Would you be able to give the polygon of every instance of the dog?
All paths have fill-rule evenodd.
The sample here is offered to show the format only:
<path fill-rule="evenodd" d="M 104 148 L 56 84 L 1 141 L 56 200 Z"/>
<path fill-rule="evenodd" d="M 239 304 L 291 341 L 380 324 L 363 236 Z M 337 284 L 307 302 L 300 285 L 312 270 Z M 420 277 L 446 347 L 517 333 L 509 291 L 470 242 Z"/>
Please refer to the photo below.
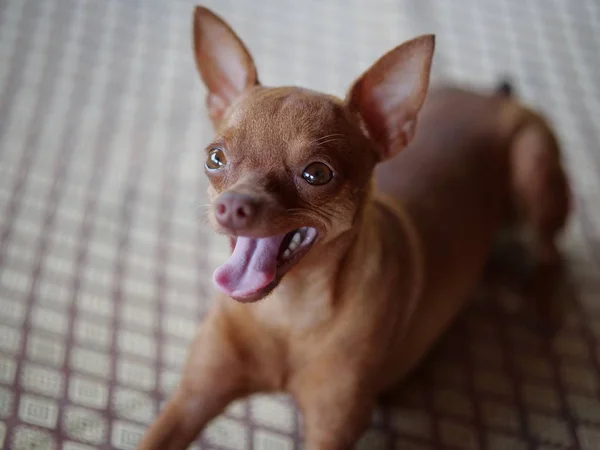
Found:
<path fill-rule="evenodd" d="M 561 262 L 557 241 L 565 226 L 571 207 L 571 196 L 556 137 L 541 115 L 517 103 L 505 87 L 498 91 L 478 93 L 460 88 L 429 86 L 436 37 L 426 34 L 405 42 L 382 56 L 351 85 L 344 99 L 297 87 L 266 87 L 261 85 L 251 54 L 226 22 L 203 6 L 194 9 L 193 36 L 196 63 L 207 92 L 207 109 L 215 130 L 215 140 L 206 147 L 205 172 L 209 179 L 210 221 L 216 231 L 231 238 L 231 257 L 213 273 L 219 294 L 193 340 L 180 383 L 138 445 L 139 450 L 184 450 L 212 419 L 236 399 L 258 392 L 288 391 L 295 398 L 303 418 L 307 449 L 332 450 L 352 448 L 369 424 L 377 398 L 408 374 L 420 362 L 464 306 L 479 280 L 497 236 L 505 229 L 517 229 L 525 235 L 534 266 L 531 279 L 544 280 Z"/>

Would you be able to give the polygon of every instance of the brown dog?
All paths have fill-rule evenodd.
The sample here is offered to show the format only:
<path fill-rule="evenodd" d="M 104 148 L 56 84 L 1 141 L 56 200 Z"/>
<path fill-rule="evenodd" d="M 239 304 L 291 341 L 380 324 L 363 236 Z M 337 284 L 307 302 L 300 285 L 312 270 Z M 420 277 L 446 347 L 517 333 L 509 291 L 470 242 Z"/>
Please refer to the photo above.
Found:
<path fill-rule="evenodd" d="M 482 95 L 446 87 L 427 94 L 434 46 L 434 36 L 422 36 L 405 43 L 383 56 L 353 84 L 344 100 L 297 87 L 266 88 L 260 85 L 252 58 L 236 34 L 223 21 L 205 8 L 197 7 L 194 18 L 194 44 L 199 71 L 208 91 L 207 106 L 217 134 L 206 150 L 206 173 L 211 183 L 212 221 L 218 232 L 231 236 L 232 256 L 215 273 L 214 282 L 222 292 L 194 339 L 180 385 L 138 446 L 140 450 L 185 449 L 209 421 L 235 399 L 259 391 L 288 390 L 295 397 L 304 416 L 306 446 L 310 449 L 344 449 L 352 447 L 368 424 L 377 397 L 413 368 L 462 308 L 479 279 L 498 232 L 511 221 L 527 232 L 538 275 L 559 263 L 555 239 L 565 222 L 571 201 L 555 138 L 544 121 L 503 94 Z"/>

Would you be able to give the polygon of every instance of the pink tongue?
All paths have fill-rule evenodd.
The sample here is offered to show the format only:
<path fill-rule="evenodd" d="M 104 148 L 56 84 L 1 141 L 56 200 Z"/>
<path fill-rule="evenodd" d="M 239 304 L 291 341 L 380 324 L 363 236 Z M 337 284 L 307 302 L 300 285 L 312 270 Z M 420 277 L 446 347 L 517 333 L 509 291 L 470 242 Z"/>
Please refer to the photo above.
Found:
<path fill-rule="evenodd" d="M 252 295 L 269 285 L 275 279 L 277 266 L 277 259 L 280 246 L 285 236 L 281 235 L 265 238 L 258 238 L 238 237 L 233 251 L 229 259 L 226 263 L 215 270 L 213 277 L 216 287 L 226 294 L 232 297 L 244 297 Z"/>

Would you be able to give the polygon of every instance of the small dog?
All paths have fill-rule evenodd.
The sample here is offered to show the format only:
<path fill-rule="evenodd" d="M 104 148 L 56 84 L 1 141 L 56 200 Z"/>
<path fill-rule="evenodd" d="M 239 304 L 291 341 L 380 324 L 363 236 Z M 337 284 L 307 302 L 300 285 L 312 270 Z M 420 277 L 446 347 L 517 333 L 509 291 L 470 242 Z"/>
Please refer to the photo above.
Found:
<path fill-rule="evenodd" d="M 298 87 L 261 87 L 253 61 L 241 40 L 224 21 L 206 8 L 197 7 L 194 14 L 194 44 L 197 66 L 208 91 L 207 108 L 217 136 L 207 147 L 205 170 L 210 181 L 211 221 L 218 232 L 230 236 L 232 252 L 228 261 L 214 272 L 214 282 L 221 292 L 193 342 L 179 386 L 139 444 L 139 450 L 184 450 L 210 421 L 233 400 L 260 391 L 288 391 L 294 396 L 303 415 L 307 449 L 351 449 L 369 424 L 376 399 L 416 366 L 465 304 L 477 284 L 499 231 L 514 225 L 524 232 L 536 266 L 531 278 L 541 281 L 561 263 L 556 243 L 570 211 L 571 198 L 556 139 L 543 118 L 515 102 L 505 88 L 485 95 L 453 88 L 428 89 L 435 36 L 420 36 L 389 51 L 352 84 L 344 100 Z"/>

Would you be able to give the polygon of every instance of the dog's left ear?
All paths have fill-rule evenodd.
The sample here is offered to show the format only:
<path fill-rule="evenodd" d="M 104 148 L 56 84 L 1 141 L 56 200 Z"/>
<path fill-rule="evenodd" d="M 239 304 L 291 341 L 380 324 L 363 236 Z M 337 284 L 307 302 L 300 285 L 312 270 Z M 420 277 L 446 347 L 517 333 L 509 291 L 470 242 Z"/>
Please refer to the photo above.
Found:
<path fill-rule="evenodd" d="M 400 45 L 387 53 L 372 65 L 350 88 L 346 101 L 351 111 L 359 115 L 367 130 L 369 135 L 376 145 L 382 161 L 392 157 L 408 144 L 414 135 L 418 113 L 424 101 L 429 85 L 430 74 L 435 44 L 435 35 L 423 35 Z"/>
<path fill-rule="evenodd" d="M 196 63 L 202 79 L 208 90 L 207 101 L 208 112 L 215 127 L 221 119 L 225 111 L 246 89 L 259 83 L 255 65 L 249 52 L 241 40 L 226 22 L 207 8 L 200 6 L 196 6 L 194 11 L 193 24 L 193 40 Z"/>

